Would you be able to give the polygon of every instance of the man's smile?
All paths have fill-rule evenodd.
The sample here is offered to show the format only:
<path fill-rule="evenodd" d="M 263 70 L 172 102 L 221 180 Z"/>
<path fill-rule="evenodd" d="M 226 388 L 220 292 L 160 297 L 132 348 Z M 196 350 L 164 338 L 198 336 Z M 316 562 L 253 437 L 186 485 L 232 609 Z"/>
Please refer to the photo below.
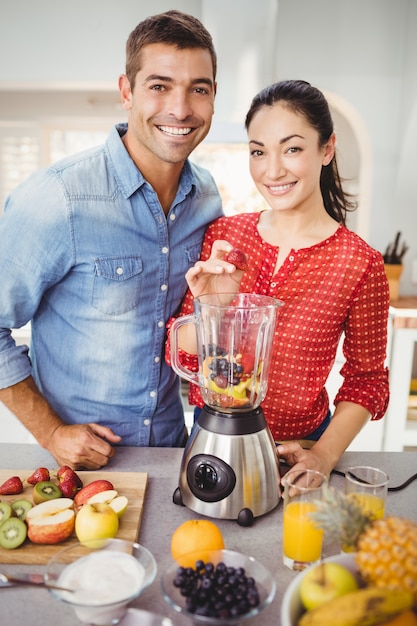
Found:
<path fill-rule="evenodd" d="M 188 135 L 193 129 L 189 127 L 185 128 L 186 127 L 165 126 L 158 126 L 158 129 L 165 133 L 172 135 Z"/>

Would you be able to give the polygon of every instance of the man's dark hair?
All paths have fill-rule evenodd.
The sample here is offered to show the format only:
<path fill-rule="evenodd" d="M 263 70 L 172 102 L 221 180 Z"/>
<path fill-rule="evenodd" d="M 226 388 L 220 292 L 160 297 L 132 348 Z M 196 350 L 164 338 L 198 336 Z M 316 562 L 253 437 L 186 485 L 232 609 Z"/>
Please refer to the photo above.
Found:
<path fill-rule="evenodd" d="M 178 49 L 197 48 L 207 49 L 211 55 L 213 67 L 213 83 L 216 77 L 217 65 L 217 58 L 211 35 L 199 20 L 193 16 L 181 12 L 177 10 L 171 10 L 164 13 L 149 17 L 139 23 L 129 35 L 126 46 L 126 74 L 133 91 L 136 76 L 141 67 L 141 49 L 149 44 L 160 43 L 176 46 Z"/>

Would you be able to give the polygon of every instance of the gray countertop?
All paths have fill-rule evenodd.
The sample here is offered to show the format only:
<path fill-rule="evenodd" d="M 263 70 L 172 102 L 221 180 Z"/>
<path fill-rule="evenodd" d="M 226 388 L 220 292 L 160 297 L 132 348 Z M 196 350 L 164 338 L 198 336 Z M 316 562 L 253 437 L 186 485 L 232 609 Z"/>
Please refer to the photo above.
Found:
<path fill-rule="evenodd" d="M 155 555 L 159 570 L 155 582 L 131 606 L 169 616 L 176 626 L 190 626 L 190 622 L 173 611 L 164 601 L 160 588 L 160 574 L 171 563 L 170 540 L 175 528 L 188 519 L 195 519 L 201 516 L 186 508 L 173 504 L 172 496 L 178 482 L 178 476 L 183 451 L 178 448 L 120 448 L 107 469 L 113 471 L 134 471 L 147 472 L 149 477 L 139 541 Z M 274 575 L 277 586 L 277 594 L 271 605 L 259 616 L 251 621 L 259 626 L 280 625 L 280 609 L 283 593 L 296 574 L 283 566 L 281 555 L 282 525 L 282 512 L 280 503 L 275 510 L 262 517 L 256 519 L 252 527 L 244 528 L 229 520 L 215 520 L 223 534 L 227 548 L 251 554 L 264 563 Z M 53 599 L 46 590 L 16 588 L 0 588 L 1 606 L 0 625 L 27 626 L 77 626 L 79 622 L 71 608 Z M 386 471 L 390 478 L 389 486 L 397 486 L 417 471 L 417 452 L 346 452 L 340 462 L 337 469 L 344 471 L 349 466 L 361 464 L 378 467 Z M 0 444 L 0 467 L 6 469 L 34 469 L 39 466 L 56 467 L 56 462 L 45 450 L 34 444 Z M 388 494 L 386 513 L 417 520 L 417 481 L 413 481 L 406 489 Z M 3 565 L 3 569 L 10 573 L 27 570 L 26 566 Z M 329 484 L 343 487 L 343 477 L 333 474 Z M 323 557 L 336 553 L 334 547 L 324 545 Z M 42 572 L 44 566 L 37 566 Z"/>

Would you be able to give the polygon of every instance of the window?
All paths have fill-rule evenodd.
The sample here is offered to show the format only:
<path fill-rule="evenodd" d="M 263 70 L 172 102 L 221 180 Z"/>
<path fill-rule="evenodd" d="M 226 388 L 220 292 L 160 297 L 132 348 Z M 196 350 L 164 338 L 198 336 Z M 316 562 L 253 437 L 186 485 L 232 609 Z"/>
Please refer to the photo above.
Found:
<path fill-rule="evenodd" d="M 225 215 L 233 215 L 238 213 L 258 211 L 265 207 L 265 203 L 255 186 L 249 173 L 248 158 L 248 148 L 246 144 L 240 143 L 216 143 L 204 142 L 192 153 L 191 160 L 200 165 L 207 168 L 212 174 L 217 184 L 222 198 Z"/>
<path fill-rule="evenodd" d="M 0 214 L 2 213 L 6 198 L 17 185 L 24 180 L 40 166 L 40 133 L 39 129 L 36 125 L 8 124 L 0 124 Z"/>
<path fill-rule="evenodd" d="M 101 144 L 105 141 L 112 123 L 104 121 L 93 124 L 89 121 L 73 121 L 60 125 L 46 124 L 4 123 L 0 125 L 0 187 L 1 215 L 6 198 L 15 187 L 37 169 L 55 162 L 64 157 Z M 226 143 L 205 141 L 192 153 L 191 160 L 209 170 L 216 181 L 222 198 L 225 215 L 258 211 L 265 206 L 264 200 L 256 189 L 250 176 L 248 164 L 248 149 L 245 143 Z"/>

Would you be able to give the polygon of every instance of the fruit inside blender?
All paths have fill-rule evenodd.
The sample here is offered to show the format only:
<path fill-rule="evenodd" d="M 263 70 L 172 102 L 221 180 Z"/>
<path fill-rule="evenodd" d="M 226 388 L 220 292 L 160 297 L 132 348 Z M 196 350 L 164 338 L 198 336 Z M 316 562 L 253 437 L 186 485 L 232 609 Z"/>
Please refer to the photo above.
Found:
<path fill-rule="evenodd" d="M 238 408 L 242 409 L 252 407 L 256 401 L 261 381 L 262 361 L 255 358 L 253 353 L 242 351 L 230 352 L 218 345 L 210 344 L 208 352 L 203 361 L 202 370 L 204 385 L 207 390 L 207 403 L 211 406 L 225 408 Z"/>

